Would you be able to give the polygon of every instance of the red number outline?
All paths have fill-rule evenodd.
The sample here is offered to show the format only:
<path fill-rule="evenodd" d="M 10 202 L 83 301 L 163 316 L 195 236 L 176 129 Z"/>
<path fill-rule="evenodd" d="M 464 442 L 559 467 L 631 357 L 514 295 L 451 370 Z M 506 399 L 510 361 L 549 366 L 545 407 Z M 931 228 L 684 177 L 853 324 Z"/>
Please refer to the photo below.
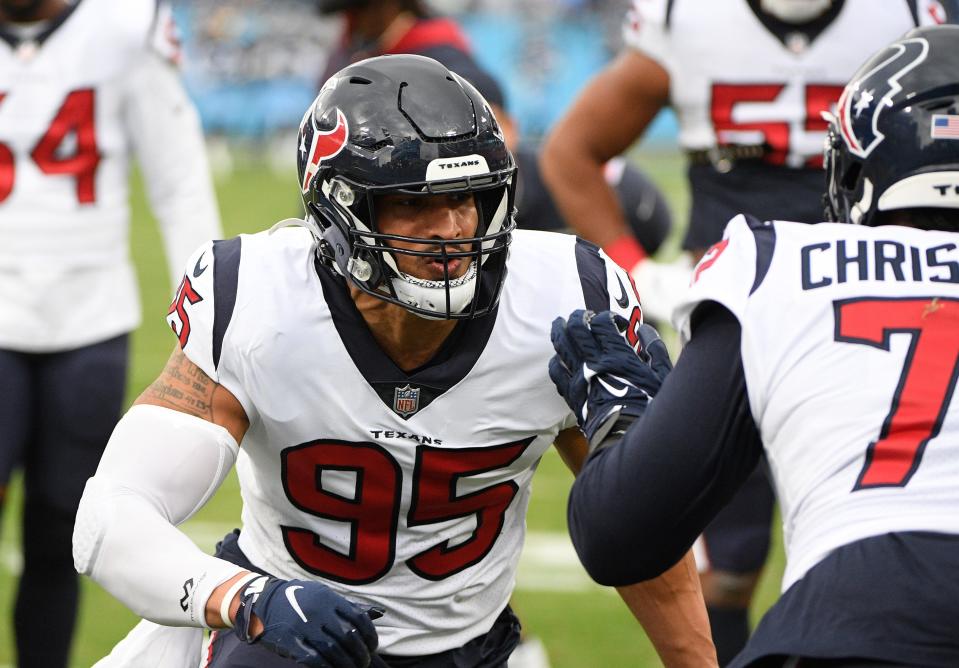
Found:
<path fill-rule="evenodd" d="M 731 130 L 757 130 L 763 133 L 765 142 L 771 150 L 763 159 L 770 164 L 783 165 L 791 149 L 791 127 L 789 121 L 779 120 L 756 121 L 741 123 L 733 121 L 733 115 L 736 105 L 743 103 L 771 103 L 776 101 L 787 86 L 783 83 L 761 83 L 739 84 L 717 82 L 712 84 L 710 95 L 710 113 L 717 144 L 723 145 L 719 138 L 721 132 Z M 828 125 L 821 117 L 821 112 L 829 110 L 831 105 L 837 102 L 843 89 L 842 85 L 807 83 L 803 90 L 805 111 L 804 128 L 806 132 L 825 131 Z M 823 163 L 821 154 L 810 158 L 805 162 L 808 167 L 821 168 Z"/>
<path fill-rule="evenodd" d="M 695 267 L 693 277 L 691 281 L 691 285 L 697 283 L 701 274 L 708 269 L 712 267 L 729 245 L 729 239 L 724 239 L 710 246 Z"/>
<path fill-rule="evenodd" d="M 351 585 L 369 584 L 384 576 L 394 564 L 399 507 L 402 489 L 402 472 L 398 464 L 385 449 L 374 443 L 325 439 L 287 448 L 281 452 L 281 478 L 286 496 L 295 507 L 304 512 L 322 518 L 349 522 L 351 526 L 349 553 L 345 555 L 321 543 L 319 536 L 310 530 L 280 525 L 285 546 L 293 559 L 308 572 L 335 581 Z M 356 478 L 355 496 L 352 500 L 324 490 L 319 482 L 322 470 L 355 472 Z M 365 518 L 368 526 L 360 526 Z"/>
<path fill-rule="evenodd" d="M 95 186 L 95 176 L 101 157 L 97 149 L 95 119 L 95 92 L 92 88 L 73 90 L 68 94 L 45 134 L 37 143 L 31 153 L 31 157 L 43 173 L 50 175 L 68 175 L 76 178 L 77 201 L 82 204 L 94 203 L 96 199 Z M 56 151 L 70 132 L 76 135 L 76 151 L 70 157 L 57 157 Z"/>
<path fill-rule="evenodd" d="M 179 319 L 181 324 L 180 330 L 178 333 L 174 322 L 170 323 L 172 331 L 177 335 L 181 348 L 183 348 L 187 345 L 191 330 L 190 319 L 185 307 L 185 302 L 188 301 L 191 305 L 203 301 L 203 297 L 194 289 L 190 280 L 186 275 L 184 275 L 178 288 L 175 297 L 168 310 L 167 315 L 172 315 L 175 313 Z"/>
<path fill-rule="evenodd" d="M 13 189 L 15 181 L 15 157 L 11 149 L 5 144 L 0 143 L 0 202 L 4 201 L 11 193 Z M 7 93 L 0 93 L 0 104 L 5 98 Z"/>
<path fill-rule="evenodd" d="M 759 83 L 743 84 L 713 83 L 711 90 L 710 112 L 717 143 L 721 145 L 720 135 L 723 131 L 738 130 L 757 130 L 763 132 L 765 143 L 772 149 L 765 159 L 770 163 L 779 165 L 784 164 L 789 148 L 790 127 L 787 121 L 758 121 L 741 123 L 733 121 L 733 115 L 736 105 L 746 103 L 769 103 L 775 101 L 786 87 L 784 83 Z"/>
<path fill-rule="evenodd" d="M 456 495 L 457 480 L 509 466 L 523 454 L 535 437 L 531 437 L 522 441 L 498 446 L 454 449 L 421 445 L 417 450 L 417 459 L 413 479 L 414 494 L 407 518 L 408 527 L 420 526 L 473 515 L 477 515 L 477 525 L 471 537 L 453 547 L 444 542 L 416 555 L 407 561 L 408 568 L 421 577 L 430 580 L 440 580 L 459 572 L 481 561 L 489 553 L 502 530 L 505 520 L 505 513 L 519 489 L 515 481 L 511 480 L 489 486 L 475 492 L 460 496 Z"/>
<path fill-rule="evenodd" d="M 903 298 L 856 298 L 834 301 L 835 340 L 889 350 L 893 333 L 911 334 L 911 340 L 889 412 L 883 422 L 878 439 L 869 444 L 864 464 L 853 490 L 905 486 L 918 469 L 927 444 L 939 434 L 959 378 L 959 299 L 938 297 L 907 297 Z M 951 368 L 948 357 L 951 353 Z"/>
<path fill-rule="evenodd" d="M 303 569 L 317 576 L 350 585 L 368 584 L 384 576 L 394 565 L 403 474 L 399 465 L 384 448 L 374 443 L 321 439 L 286 448 L 281 453 L 281 478 L 285 494 L 293 506 L 309 515 L 351 523 L 349 552 L 344 554 L 321 543 L 319 535 L 309 529 L 280 525 L 286 550 Z M 474 565 L 487 556 L 502 531 L 506 512 L 519 489 L 514 480 L 503 481 L 462 496 L 455 495 L 458 479 L 510 466 L 524 453 L 535 437 L 499 446 L 456 449 L 418 445 L 412 481 L 412 498 L 407 516 L 408 526 L 420 526 L 473 515 L 477 515 L 477 526 L 470 538 L 452 547 L 442 542 L 406 560 L 411 571 L 427 580 L 441 580 Z M 320 477 L 324 471 L 351 471 L 357 476 L 354 498 L 340 496 L 321 488 Z"/>
<path fill-rule="evenodd" d="M 96 202 L 96 172 L 102 157 L 97 147 L 95 116 L 96 93 L 93 88 L 73 90 L 68 93 L 46 131 L 31 150 L 30 156 L 42 173 L 49 175 L 66 175 L 75 177 L 77 198 L 79 204 L 90 204 Z M 4 201 L 12 192 L 15 182 L 15 155 L 6 144 L 0 143 L 0 202 Z M 76 150 L 71 156 L 63 157 L 57 156 L 56 152 L 69 132 L 76 135 Z M 0 93 L 0 104 L 8 94 Z"/>

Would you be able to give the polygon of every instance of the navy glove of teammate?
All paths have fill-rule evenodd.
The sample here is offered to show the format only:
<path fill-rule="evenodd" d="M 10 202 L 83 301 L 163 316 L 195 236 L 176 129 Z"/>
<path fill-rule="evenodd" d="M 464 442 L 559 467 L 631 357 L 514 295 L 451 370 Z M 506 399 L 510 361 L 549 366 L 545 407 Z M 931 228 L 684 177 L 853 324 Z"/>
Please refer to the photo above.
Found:
<path fill-rule="evenodd" d="M 666 347 L 654 328 L 644 324 L 639 328 L 639 352 L 627 342 L 624 333 L 629 325 L 625 319 L 609 311 L 596 314 L 590 311 L 578 310 L 572 313 L 567 322 L 558 317 L 552 324 L 551 339 L 557 354 L 549 362 L 549 376 L 574 413 L 592 451 L 597 448 L 615 427 L 617 431 L 622 431 L 643 413 L 672 367 Z"/>
<path fill-rule="evenodd" d="M 382 611 L 377 608 L 362 609 L 319 582 L 303 580 L 285 580 L 263 576 L 250 582 L 241 594 L 241 603 L 235 619 L 235 633 L 246 643 L 260 643 L 280 656 L 290 658 L 303 665 L 319 668 L 364 668 L 369 666 L 378 643 L 377 632 L 371 620 L 382 616 Z M 252 614 L 263 623 L 264 629 L 260 635 L 251 638 L 249 632 Z"/>

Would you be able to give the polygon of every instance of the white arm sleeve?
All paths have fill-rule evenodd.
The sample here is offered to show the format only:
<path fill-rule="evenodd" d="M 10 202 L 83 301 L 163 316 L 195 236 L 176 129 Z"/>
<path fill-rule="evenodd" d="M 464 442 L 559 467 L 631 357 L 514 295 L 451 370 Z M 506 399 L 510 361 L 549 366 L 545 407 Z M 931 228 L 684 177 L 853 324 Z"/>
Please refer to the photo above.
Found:
<path fill-rule="evenodd" d="M 181 270 L 190 254 L 203 242 L 222 237 L 220 219 L 205 149 L 204 139 L 197 111 L 187 94 L 173 65 L 151 50 L 129 74 L 126 83 L 125 125 L 134 146 L 153 213 L 159 222 L 163 235 L 171 281 L 179 281 Z"/>
<path fill-rule="evenodd" d="M 205 606 L 214 588 L 245 569 L 204 553 L 175 527 L 193 515 L 212 496 L 234 464 L 239 445 L 225 429 L 205 420 L 163 407 L 142 405 L 132 407 L 116 426 L 94 477 L 88 480 L 77 515 L 73 540 L 74 563 L 79 572 L 91 577 L 136 614 L 157 623 L 172 626 L 205 626 Z"/>
<path fill-rule="evenodd" d="M 162 626 L 142 619 L 112 650 L 110 654 L 104 657 L 94 664 L 92 668 L 195 668 L 202 660 L 203 630 L 198 628 Z M 202 666 L 208 665 L 203 661 Z"/>

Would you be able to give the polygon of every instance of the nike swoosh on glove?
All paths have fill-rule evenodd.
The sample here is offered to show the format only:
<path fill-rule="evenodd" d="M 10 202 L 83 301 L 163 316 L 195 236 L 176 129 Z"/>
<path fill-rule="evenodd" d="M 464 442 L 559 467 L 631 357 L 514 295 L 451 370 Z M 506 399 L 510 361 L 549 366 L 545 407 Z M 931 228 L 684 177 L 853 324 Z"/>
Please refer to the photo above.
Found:
<path fill-rule="evenodd" d="M 592 311 L 576 310 L 566 319 L 558 318 L 552 322 L 551 338 L 556 354 L 549 362 L 549 376 L 576 416 L 580 427 L 589 442 L 591 452 L 599 447 L 612 430 L 621 431 L 642 415 L 672 367 L 666 347 L 654 328 L 643 323 L 639 330 L 640 350 L 636 352 L 624 336 L 629 322 L 608 310 L 595 315 Z"/>
<path fill-rule="evenodd" d="M 371 620 L 383 615 L 378 608 L 361 608 L 319 582 L 303 580 L 285 580 L 263 576 L 251 581 L 242 592 L 240 607 L 236 615 L 235 632 L 246 643 L 260 643 L 280 656 L 290 658 L 303 665 L 318 668 L 364 668 L 369 666 L 378 643 L 377 632 Z M 264 631 L 256 637 L 250 637 L 249 629 L 253 614 L 264 624 Z"/>

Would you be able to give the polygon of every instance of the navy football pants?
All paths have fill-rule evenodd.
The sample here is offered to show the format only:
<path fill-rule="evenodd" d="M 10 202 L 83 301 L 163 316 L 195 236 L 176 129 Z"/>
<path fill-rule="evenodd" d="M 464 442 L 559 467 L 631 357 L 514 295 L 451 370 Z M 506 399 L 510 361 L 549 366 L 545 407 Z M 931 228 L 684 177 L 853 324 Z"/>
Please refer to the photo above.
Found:
<path fill-rule="evenodd" d="M 78 579 L 72 560 L 72 533 L 78 503 L 87 479 L 94 474 L 104 448 L 122 409 L 126 378 L 128 335 L 71 351 L 37 354 L 0 350 L 0 487 L 6 487 L 15 468 L 23 468 L 24 504 L 22 521 L 23 567 L 16 600 L 14 620 L 19 668 L 65 668 L 74 628 L 78 598 Z"/>

